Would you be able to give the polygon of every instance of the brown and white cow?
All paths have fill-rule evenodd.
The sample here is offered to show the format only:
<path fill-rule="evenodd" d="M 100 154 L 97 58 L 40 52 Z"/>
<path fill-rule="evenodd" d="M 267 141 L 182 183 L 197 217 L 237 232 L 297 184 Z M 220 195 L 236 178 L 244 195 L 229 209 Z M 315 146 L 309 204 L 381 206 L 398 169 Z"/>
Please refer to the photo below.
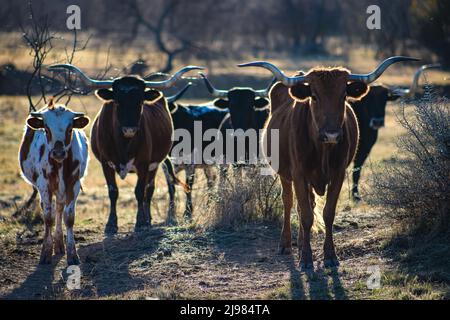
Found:
<path fill-rule="evenodd" d="M 150 204 L 155 187 L 155 176 L 160 163 L 164 162 L 174 182 L 186 186 L 175 177 L 171 162 L 167 157 L 172 145 L 173 123 L 166 101 L 161 92 L 154 89 L 165 89 L 174 85 L 179 78 L 186 72 L 203 68 L 191 66 L 183 68 L 168 80 L 157 82 L 146 81 L 136 76 L 126 76 L 112 80 L 100 81 L 91 79 L 75 66 L 69 65 L 56 65 L 49 68 L 53 71 L 69 70 L 79 75 L 82 80 L 88 87 L 98 89 L 96 95 L 103 101 L 103 105 L 94 122 L 91 133 L 91 140 L 92 150 L 96 158 L 100 161 L 107 184 L 111 206 L 109 217 L 105 230 L 106 234 L 115 234 L 118 230 L 116 208 L 118 196 L 118 188 L 116 182 L 116 172 L 122 180 L 131 172 L 137 173 L 138 179 L 135 189 L 135 196 L 138 203 L 135 231 L 147 230 L 151 225 Z"/>
<path fill-rule="evenodd" d="M 81 180 L 86 172 L 88 161 L 88 149 L 87 138 L 83 131 L 76 129 L 82 129 L 89 123 L 89 119 L 81 113 L 74 112 L 62 105 L 55 106 L 52 99 L 47 106 L 38 112 L 32 112 L 27 120 L 27 124 L 20 148 L 19 159 L 21 169 L 24 179 L 39 191 L 41 207 L 44 215 L 45 231 L 40 260 L 41 265 L 51 263 L 53 254 L 64 254 L 65 248 L 62 227 L 63 218 L 67 232 L 67 261 L 68 265 L 79 264 L 79 260 L 76 250 L 73 227 L 75 218 L 75 206 L 81 185 Z M 56 216 L 56 230 L 54 236 L 52 234 Z"/>
<path fill-rule="evenodd" d="M 244 67 L 251 66 L 263 67 L 271 71 L 280 82 L 273 86 L 270 93 L 271 107 L 271 114 L 267 124 L 264 139 L 266 150 L 272 150 L 271 143 L 278 143 L 278 141 L 271 141 L 270 130 L 279 130 L 279 162 L 278 168 L 274 168 L 280 176 L 283 190 L 282 198 L 284 206 L 284 223 L 280 243 L 280 253 L 291 253 L 291 233 L 290 216 L 293 203 L 293 186 L 296 194 L 300 225 L 298 237 L 298 245 L 300 256 L 300 267 L 305 270 L 313 269 L 313 258 L 310 243 L 310 232 L 313 224 L 315 200 L 313 190 L 322 197 L 327 192 L 323 215 L 326 229 L 324 248 L 324 265 L 329 267 L 338 265 L 332 234 L 332 230 L 337 202 L 345 176 L 345 172 L 354 157 L 358 143 L 358 124 L 354 113 L 347 100 L 360 99 L 368 93 L 368 84 L 374 81 L 392 64 L 399 61 L 417 60 L 405 57 L 393 57 L 386 60 L 372 73 L 365 75 L 357 75 L 342 67 L 330 68 L 314 68 L 305 74 L 289 78 L 275 66 L 267 62 L 256 62 L 240 65 Z"/>

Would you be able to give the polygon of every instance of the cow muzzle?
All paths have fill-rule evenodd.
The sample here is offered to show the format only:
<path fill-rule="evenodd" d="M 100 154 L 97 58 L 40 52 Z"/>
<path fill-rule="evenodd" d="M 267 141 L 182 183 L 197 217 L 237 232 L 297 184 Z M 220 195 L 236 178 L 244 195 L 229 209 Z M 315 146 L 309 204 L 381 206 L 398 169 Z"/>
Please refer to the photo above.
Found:
<path fill-rule="evenodd" d="M 341 141 L 342 135 L 342 130 L 331 130 L 327 131 L 323 130 L 325 131 L 321 131 L 319 135 L 319 140 L 322 142 L 326 144 L 336 144 Z"/>
<path fill-rule="evenodd" d="M 384 118 L 371 118 L 370 121 L 369 125 L 371 129 L 376 130 L 380 129 L 380 128 L 384 127 Z"/>
<path fill-rule="evenodd" d="M 51 150 L 50 155 L 51 158 L 56 161 L 60 163 L 64 161 L 67 157 L 67 152 L 64 148 L 63 143 L 58 141 L 58 142 L 55 143 L 55 147 Z"/>
<path fill-rule="evenodd" d="M 138 127 L 122 127 L 122 132 L 124 137 L 127 138 L 133 138 L 136 134 L 138 130 Z"/>

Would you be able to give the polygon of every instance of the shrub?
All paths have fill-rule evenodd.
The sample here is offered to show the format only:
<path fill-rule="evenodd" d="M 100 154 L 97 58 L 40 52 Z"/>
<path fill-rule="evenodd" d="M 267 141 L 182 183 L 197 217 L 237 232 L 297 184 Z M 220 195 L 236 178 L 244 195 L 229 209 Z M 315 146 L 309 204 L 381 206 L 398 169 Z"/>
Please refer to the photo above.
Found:
<path fill-rule="evenodd" d="M 449 100 L 435 97 L 428 88 L 423 100 L 413 102 L 412 111 L 402 105 L 397 117 L 400 124 L 406 129 L 406 133 L 399 138 L 397 142 L 398 147 L 405 157 L 400 160 L 387 164 L 383 173 L 376 176 L 371 182 L 373 192 L 368 199 L 373 204 L 385 206 L 402 221 L 402 225 L 412 231 L 420 230 L 421 234 L 449 232 L 450 175 L 450 109 Z"/>
<path fill-rule="evenodd" d="M 239 168 L 231 167 L 225 176 L 218 178 L 218 187 L 212 190 L 204 197 L 201 206 L 204 213 L 205 225 L 208 227 L 235 227 L 250 222 L 275 222 L 279 220 L 282 215 L 283 209 L 281 198 L 281 186 L 278 178 L 273 176 L 260 175 L 260 168 L 254 167 L 249 167 Z"/>

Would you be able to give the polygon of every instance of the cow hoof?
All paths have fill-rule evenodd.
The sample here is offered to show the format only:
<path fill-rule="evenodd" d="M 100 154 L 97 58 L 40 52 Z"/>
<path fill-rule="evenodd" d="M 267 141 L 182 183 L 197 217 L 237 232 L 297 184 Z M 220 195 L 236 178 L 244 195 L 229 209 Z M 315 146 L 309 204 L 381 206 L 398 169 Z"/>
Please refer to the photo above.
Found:
<path fill-rule="evenodd" d="M 280 245 L 278 251 L 280 255 L 291 255 L 292 253 L 292 248 L 293 247 L 289 246 Z"/>
<path fill-rule="evenodd" d="M 134 233 L 146 232 L 150 230 L 151 229 L 151 225 L 147 224 L 145 225 L 136 225 L 134 231 L 136 232 Z"/>
<path fill-rule="evenodd" d="M 52 256 L 51 254 L 49 255 L 41 255 L 39 263 L 41 265 L 48 265 L 52 263 Z"/>
<path fill-rule="evenodd" d="M 166 224 L 169 226 L 176 226 L 178 224 L 176 219 L 173 217 L 166 219 Z"/>
<path fill-rule="evenodd" d="M 118 230 L 118 226 L 106 225 L 105 230 L 105 234 L 108 235 L 108 236 L 117 234 Z"/>
<path fill-rule="evenodd" d="M 306 262 L 308 263 L 302 262 L 299 263 L 300 272 L 310 273 L 314 271 L 314 266 L 312 262 Z"/>
<path fill-rule="evenodd" d="M 325 268 L 335 268 L 339 266 L 339 262 L 337 258 L 334 258 L 330 259 L 325 259 L 323 263 Z"/>
<path fill-rule="evenodd" d="M 184 215 L 183 216 L 185 221 L 191 221 L 192 219 L 192 213 L 189 211 L 185 211 Z"/>
<path fill-rule="evenodd" d="M 78 255 L 76 254 L 72 256 L 67 258 L 67 262 L 68 266 L 74 265 L 78 265 L 80 264 L 80 260 Z"/>

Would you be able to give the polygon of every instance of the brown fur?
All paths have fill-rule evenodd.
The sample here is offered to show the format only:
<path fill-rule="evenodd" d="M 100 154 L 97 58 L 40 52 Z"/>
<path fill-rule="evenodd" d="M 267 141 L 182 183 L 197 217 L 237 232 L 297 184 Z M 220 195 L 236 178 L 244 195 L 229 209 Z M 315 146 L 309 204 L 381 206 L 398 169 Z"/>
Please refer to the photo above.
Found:
<path fill-rule="evenodd" d="M 22 172 L 23 170 L 22 163 L 27 159 L 34 136 L 34 130 L 31 130 L 33 129 L 27 127 L 22 139 L 22 141 L 19 153 L 19 162 L 21 166 Z"/>
<path fill-rule="evenodd" d="M 133 158 L 138 178 L 135 190 L 135 194 L 138 205 L 135 230 L 138 231 L 151 225 L 150 203 L 155 186 L 155 177 L 158 166 L 169 154 L 172 144 L 173 123 L 166 101 L 161 94 L 160 99 L 151 104 L 144 102 L 137 133 L 132 139 L 124 139 L 118 122 L 116 109 L 118 105 L 113 101 L 105 102 L 94 122 L 91 134 L 91 144 L 94 155 L 101 163 L 108 188 L 111 206 L 105 233 L 116 233 L 118 229 L 117 222 L 116 204 L 118 196 L 118 190 L 114 171 L 110 166 L 110 161 L 114 164 L 116 172 L 120 171 L 120 165 L 124 166 Z"/>
<path fill-rule="evenodd" d="M 124 164 L 132 158 L 135 158 L 136 166 L 141 163 L 149 164 L 154 162 L 159 163 L 163 161 L 169 152 L 172 144 L 171 137 L 173 130 L 172 120 L 165 99 L 161 99 L 152 105 L 144 103 L 138 134 L 130 141 L 128 150 L 124 153 L 122 147 L 118 138 L 120 134 L 119 126 L 115 111 L 117 105 L 112 101 L 105 102 L 102 108 L 96 117 L 92 128 L 91 137 L 92 150 L 95 156 L 100 162 L 111 161 L 117 166 L 121 163 Z"/>
<path fill-rule="evenodd" d="M 346 169 L 354 157 L 358 142 L 358 127 L 355 115 L 349 104 L 345 101 L 345 107 L 342 107 L 340 96 L 346 91 L 348 70 L 342 68 L 324 69 L 314 69 L 308 73 L 311 92 L 323 103 L 312 106 L 311 97 L 301 101 L 295 101 L 292 92 L 295 88 L 288 88 L 279 82 L 273 86 L 270 92 L 271 108 L 271 114 L 266 126 L 266 130 L 279 129 L 279 169 L 277 173 L 280 175 L 283 189 L 283 200 L 285 211 L 285 219 L 280 246 L 280 251 L 289 253 L 291 249 L 290 213 L 293 203 L 293 186 L 297 197 L 297 206 L 302 226 L 299 230 L 299 247 L 302 265 L 308 267 L 312 266 L 312 254 L 310 246 L 310 231 L 313 221 L 313 214 L 315 202 L 313 190 L 320 195 L 324 195 L 328 186 L 327 201 L 324 211 L 324 218 L 326 226 L 325 255 L 325 260 L 337 262 L 332 239 L 332 227 L 337 199 L 339 195 Z M 327 112 L 336 113 L 332 120 L 337 123 L 341 122 L 343 133 L 342 140 L 338 143 L 333 145 L 321 143 L 318 134 L 317 114 L 323 113 L 324 117 L 328 116 Z M 270 133 L 264 137 L 267 149 L 270 150 Z M 314 116 L 312 108 L 323 108 L 323 110 L 316 109 Z"/>

